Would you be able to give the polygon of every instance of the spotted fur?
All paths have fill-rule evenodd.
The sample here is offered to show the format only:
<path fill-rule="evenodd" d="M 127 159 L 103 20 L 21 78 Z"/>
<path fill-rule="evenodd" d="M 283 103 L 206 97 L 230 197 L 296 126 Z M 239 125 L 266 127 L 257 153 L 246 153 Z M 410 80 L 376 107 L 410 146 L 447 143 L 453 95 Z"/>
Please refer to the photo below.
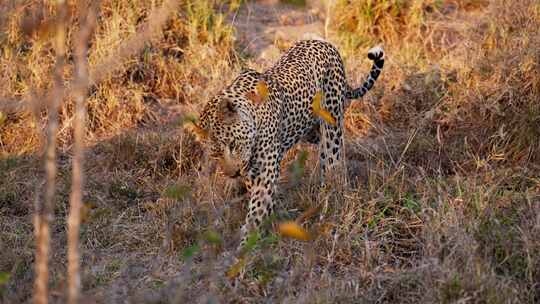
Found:
<path fill-rule="evenodd" d="M 223 160 L 226 165 L 225 173 L 233 177 L 244 176 L 250 196 L 247 218 L 242 228 L 242 246 L 245 242 L 248 232 L 259 228 L 263 219 L 271 213 L 274 208 L 273 196 L 280 171 L 280 163 L 285 153 L 300 140 L 319 145 L 319 153 L 321 177 L 341 159 L 344 112 L 351 99 L 360 98 L 371 88 L 378 77 L 384 64 L 382 48 L 374 48 L 368 52 L 368 58 L 374 62 L 367 79 L 360 88 L 353 89 L 347 84 L 343 62 L 337 49 L 329 43 L 321 40 L 304 40 L 297 43 L 284 54 L 273 67 L 262 73 L 249 69 L 243 70 L 229 86 L 224 89 L 206 104 L 200 116 L 199 127 L 207 133 L 210 154 Z M 323 99 L 320 105 L 336 119 L 336 125 L 331 125 L 314 115 L 311 108 L 312 99 L 318 91 L 323 93 Z M 257 92 L 257 84 L 262 81 L 268 86 L 268 95 L 263 102 L 255 103 L 248 98 Z"/>

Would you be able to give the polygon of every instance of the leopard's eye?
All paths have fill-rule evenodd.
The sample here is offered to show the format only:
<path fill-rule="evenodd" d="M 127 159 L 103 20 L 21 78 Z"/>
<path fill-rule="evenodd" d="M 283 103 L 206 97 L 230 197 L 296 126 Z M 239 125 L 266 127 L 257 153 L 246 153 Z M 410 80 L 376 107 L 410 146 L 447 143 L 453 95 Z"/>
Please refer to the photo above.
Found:
<path fill-rule="evenodd" d="M 230 151 L 234 151 L 235 150 L 237 146 L 235 141 L 234 140 L 229 143 L 229 147 Z"/>

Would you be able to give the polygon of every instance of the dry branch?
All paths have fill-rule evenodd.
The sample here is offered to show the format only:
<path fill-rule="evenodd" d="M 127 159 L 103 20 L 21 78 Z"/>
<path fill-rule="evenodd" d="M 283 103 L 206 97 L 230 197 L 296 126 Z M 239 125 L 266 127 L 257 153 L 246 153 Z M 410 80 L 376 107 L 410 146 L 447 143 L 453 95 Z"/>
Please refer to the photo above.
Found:
<path fill-rule="evenodd" d="M 80 215 L 82 204 L 83 170 L 84 146 L 85 123 L 86 109 L 85 99 L 88 86 L 88 80 L 87 43 L 95 27 L 97 17 L 96 12 L 97 8 L 95 4 L 88 9 L 85 7 L 83 2 L 79 2 L 79 12 L 80 28 L 75 41 L 75 64 L 76 72 L 74 82 L 75 114 L 74 125 L 74 147 L 72 175 L 72 187 L 70 197 L 70 209 L 67 223 L 68 249 L 68 303 L 74 304 L 78 302 L 80 294 L 80 263 L 79 242 L 80 224 L 81 220 Z"/>
<path fill-rule="evenodd" d="M 34 303 L 44 304 L 48 303 L 48 260 L 50 245 L 50 223 L 53 217 L 57 167 L 56 164 L 56 144 L 58 125 L 58 112 L 62 98 L 62 73 L 65 63 L 65 55 L 66 51 L 65 46 L 66 32 L 67 4 L 59 1 L 58 6 L 59 23 L 56 32 L 55 41 L 54 45 L 56 54 L 56 62 L 54 70 L 54 85 L 52 90 L 51 99 L 48 100 L 49 106 L 47 132 L 47 138 L 45 159 L 46 187 L 45 199 L 42 203 L 37 205 L 34 220 L 36 239 L 35 289 L 34 298 Z"/>

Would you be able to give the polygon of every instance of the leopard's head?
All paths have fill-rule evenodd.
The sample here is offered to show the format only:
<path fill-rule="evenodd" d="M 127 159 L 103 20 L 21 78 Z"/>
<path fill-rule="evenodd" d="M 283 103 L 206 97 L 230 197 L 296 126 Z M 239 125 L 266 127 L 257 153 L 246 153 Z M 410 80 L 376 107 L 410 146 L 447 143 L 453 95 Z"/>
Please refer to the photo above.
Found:
<path fill-rule="evenodd" d="M 232 94 L 222 94 L 216 96 L 206 105 L 201 114 L 200 120 L 195 126 L 196 130 L 195 134 L 197 139 L 205 145 L 210 157 L 219 161 L 222 170 L 225 175 L 232 177 L 238 177 L 249 162 L 254 144 L 256 132 L 256 126 L 255 115 L 249 101 L 245 97 Z"/>

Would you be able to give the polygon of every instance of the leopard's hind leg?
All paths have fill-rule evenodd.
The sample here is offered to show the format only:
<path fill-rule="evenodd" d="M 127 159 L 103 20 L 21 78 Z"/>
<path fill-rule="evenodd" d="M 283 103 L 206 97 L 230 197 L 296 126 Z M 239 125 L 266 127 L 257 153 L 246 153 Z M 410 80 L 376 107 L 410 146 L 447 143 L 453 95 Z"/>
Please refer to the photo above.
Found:
<path fill-rule="evenodd" d="M 322 108 L 329 112 L 335 120 L 335 125 L 323 120 L 320 121 L 320 136 L 319 148 L 321 179 L 322 185 L 330 172 L 334 172 L 338 165 L 342 159 L 343 149 L 343 137 L 344 111 L 346 86 L 344 70 L 342 64 L 337 64 L 336 68 L 331 69 L 328 74 L 327 79 L 323 84 L 323 99 L 321 103 Z"/>

